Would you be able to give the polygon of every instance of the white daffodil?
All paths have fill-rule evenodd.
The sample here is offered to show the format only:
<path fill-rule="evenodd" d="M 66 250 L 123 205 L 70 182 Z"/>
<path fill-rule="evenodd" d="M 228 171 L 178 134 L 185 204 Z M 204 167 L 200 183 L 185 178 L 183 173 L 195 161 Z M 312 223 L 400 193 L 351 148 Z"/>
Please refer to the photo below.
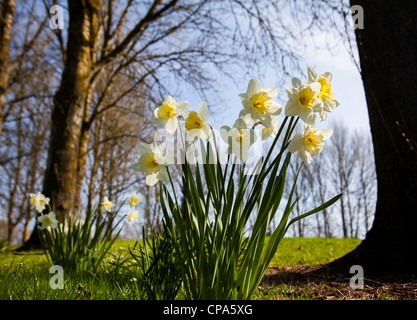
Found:
<path fill-rule="evenodd" d="M 51 212 L 48 213 L 50 214 L 42 215 L 37 218 L 38 222 L 42 224 L 41 229 L 46 229 L 44 228 L 50 227 L 54 229 L 57 228 L 59 222 L 58 221 L 56 218 L 55 213 L 51 211 Z"/>
<path fill-rule="evenodd" d="M 133 208 L 138 204 L 140 199 L 139 195 L 136 194 L 136 191 L 133 191 L 131 197 L 127 200 L 127 204 L 132 208 Z"/>
<path fill-rule="evenodd" d="M 138 171 L 145 172 L 146 176 L 146 184 L 149 186 L 153 186 L 160 180 L 164 182 L 169 182 L 169 178 L 167 168 L 168 162 L 161 149 L 157 142 L 151 144 L 141 143 L 137 146 L 137 150 L 140 156 L 139 162 L 131 166 L 132 169 Z"/>
<path fill-rule="evenodd" d="M 104 212 L 105 211 L 111 212 L 112 210 L 115 206 L 115 204 L 110 201 L 107 196 L 105 196 L 101 204 L 101 208 Z"/>
<path fill-rule="evenodd" d="M 239 94 L 243 107 L 238 116 L 243 119 L 247 125 L 251 125 L 258 121 L 259 121 L 266 127 L 271 127 L 271 118 L 280 114 L 282 110 L 281 105 L 272 99 L 277 96 L 277 88 L 263 88 L 259 81 L 252 78 L 249 82 L 246 93 Z"/>
<path fill-rule="evenodd" d="M 133 210 L 127 213 L 127 218 L 128 216 L 129 221 L 128 221 L 131 226 L 138 218 L 139 217 L 139 213 L 138 210 Z"/>
<path fill-rule="evenodd" d="M 220 136 L 224 142 L 228 143 L 228 154 L 235 154 L 240 160 L 245 161 L 249 158 L 249 150 L 251 146 L 256 140 L 256 136 L 253 129 L 247 128 L 246 122 L 240 118 L 235 121 L 233 128 L 226 126 L 222 126 L 220 130 Z"/>
<path fill-rule="evenodd" d="M 268 138 L 272 137 L 272 138 L 276 137 L 277 134 L 279 129 L 279 120 L 277 116 L 275 116 L 271 118 L 271 123 L 270 127 L 264 127 L 261 131 L 261 136 L 260 138 L 262 143 L 266 141 Z"/>
<path fill-rule="evenodd" d="M 183 115 L 184 119 L 188 114 L 189 102 L 185 101 L 176 102 L 174 98 L 170 96 L 166 96 L 162 105 L 156 109 L 155 108 L 154 115 L 155 117 L 151 121 L 156 124 L 165 125 L 166 131 L 170 134 L 174 134 L 178 126 L 178 117 Z"/>
<path fill-rule="evenodd" d="M 46 206 L 47 205 L 49 204 L 50 198 L 44 196 L 42 193 L 38 192 L 37 194 L 30 193 L 30 204 L 32 208 L 35 207 L 38 212 L 41 213 L 42 213 Z"/>
<path fill-rule="evenodd" d="M 287 92 L 289 99 L 286 105 L 285 112 L 285 116 L 298 116 L 307 124 L 314 125 L 318 116 L 314 112 L 320 112 L 323 108 L 323 104 L 322 100 L 317 97 L 320 92 L 321 86 L 319 82 L 314 82 L 303 85 L 301 81 L 297 78 L 292 78 L 292 88 L 287 88 Z"/>
<path fill-rule="evenodd" d="M 185 127 L 188 132 L 188 140 L 193 141 L 197 137 L 207 141 L 210 137 L 210 126 L 207 121 L 209 114 L 206 102 L 201 102 L 198 107 L 197 112 L 193 111 L 189 112 L 187 117 L 185 121 Z"/>
<path fill-rule="evenodd" d="M 308 163 L 312 163 L 312 157 L 316 157 L 322 150 L 324 145 L 324 141 L 328 139 L 332 134 L 332 129 L 321 129 L 315 128 L 309 125 L 304 125 L 303 129 L 303 133 L 296 134 L 290 142 L 288 146 L 288 150 L 292 153 L 297 153 L 304 162 Z"/>
<path fill-rule="evenodd" d="M 320 91 L 318 94 L 318 98 L 323 102 L 323 107 L 320 111 L 320 115 L 321 121 L 327 121 L 327 112 L 331 112 L 341 104 L 334 98 L 334 93 L 331 87 L 332 74 L 330 72 L 326 72 L 318 77 L 316 70 L 312 67 L 308 67 L 307 74 L 307 79 L 308 83 L 318 82 L 321 86 Z"/>

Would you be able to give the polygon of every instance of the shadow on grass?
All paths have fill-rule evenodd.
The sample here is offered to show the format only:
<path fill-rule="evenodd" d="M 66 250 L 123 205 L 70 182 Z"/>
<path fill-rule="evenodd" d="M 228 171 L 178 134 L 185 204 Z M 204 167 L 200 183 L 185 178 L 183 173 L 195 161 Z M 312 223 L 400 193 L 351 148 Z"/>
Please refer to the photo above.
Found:
<path fill-rule="evenodd" d="M 351 278 L 355 274 L 343 273 L 340 272 L 336 273 L 332 272 L 329 264 L 319 264 L 315 265 L 303 265 L 273 266 L 269 268 L 259 287 L 259 291 L 268 291 L 270 296 L 272 288 L 281 288 L 277 293 L 276 299 L 294 299 L 333 300 L 417 300 L 417 280 L 413 275 L 405 274 L 396 274 L 374 275 L 364 275 L 364 285 L 362 289 L 353 289 L 350 285 Z M 283 295 L 282 288 L 286 288 Z"/>

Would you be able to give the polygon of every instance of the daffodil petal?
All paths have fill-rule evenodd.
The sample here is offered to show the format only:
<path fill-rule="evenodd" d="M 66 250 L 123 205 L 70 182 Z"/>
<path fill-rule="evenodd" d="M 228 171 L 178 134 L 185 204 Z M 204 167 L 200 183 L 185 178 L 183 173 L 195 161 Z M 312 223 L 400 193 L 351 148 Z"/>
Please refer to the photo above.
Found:
<path fill-rule="evenodd" d="M 157 177 L 158 172 L 154 172 L 146 176 L 145 181 L 148 186 L 153 186 L 159 181 Z"/>
<path fill-rule="evenodd" d="M 168 183 L 169 181 L 169 177 L 167 169 L 165 166 L 161 166 L 160 170 L 159 171 L 156 176 L 156 178 L 164 182 Z"/>
<path fill-rule="evenodd" d="M 168 119 L 168 120 L 165 125 L 165 127 L 166 131 L 170 134 L 174 134 L 178 126 L 178 122 L 176 117 Z"/>
<path fill-rule="evenodd" d="M 255 79 L 251 79 L 249 82 L 246 93 L 247 96 L 250 97 L 256 93 L 260 92 L 262 90 L 262 86 L 259 81 Z"/>
<path fill-rule="evenodd" d="M 299 79 L 294 77 L 293 79 L 292 77 L 292 87 L 296 89 L 297 91 L 301 89 L 303 86 L 302 81 Z"/>
<path fill-rule="evenodd" d="M 220 129 L 220 136 L 222 140 L 226 143 L 229 143 L 229 135 L 230 137 L 229 133 L 231 132 L 231 128 L 228 126 L 222 126 Z"/>
<path fill-rule="evenodd" d="M 206 102 L 201 102 L 198 107 L 197 112 L 199 116 L 203 121 L 204 122 L 208 119 L 209 115 L 208 107 Z"/>
<path fill-rule="evenodd" d="M 330 138 L 333 132 L 333 130 L 331 129 L 323 129 L 320 131 L 322 135 L 324 140 L 326 140 Z"/>
<path fill-rule="evenodd" d="M 151 145 L 146 143 L 140 143 L 136 146 L 137 152 L 140 154 L 138 155 L 143 155 L 141 154 L 152 152 Z"/>
<path fill-rule="evenodd" d="M 317 73 L 315 69 L 313 67 L 309 66 L 307 69 L 307 81 L 309 82 L 313 82 L 317 81 L 318 77 Z"/>

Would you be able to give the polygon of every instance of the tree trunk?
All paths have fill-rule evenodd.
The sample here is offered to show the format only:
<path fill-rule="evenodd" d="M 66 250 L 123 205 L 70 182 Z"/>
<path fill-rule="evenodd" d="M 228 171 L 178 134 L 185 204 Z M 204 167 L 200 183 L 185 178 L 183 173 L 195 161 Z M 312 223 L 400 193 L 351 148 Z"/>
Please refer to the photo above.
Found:
<path fill-rule="evenodd" d="M 417 2 L 388 0 L 383 1 L 365 0 L 352 0 L 351 5 L 362 5 L 364 14 L 364 29 L 355 29 L 359 53 L 362 76 L 366 97 L 373 142 L 377 179 L 377 201 L 374 222 L 361 245 L 353 251 L 330 265 L 331 268 L 348 273 L 351 265 L 356 264 L 363 266 L 365 273 L 417 272 L 417 265 L 415 255 L 417 251 L 417 240 L 415 230 L 417 230 L 417 195 L 417 118 L 415 94 L 417 90 L 417 83 L 415 79 L 417 72 Z"/>
<path fill-rule="evenodd" d="M 3 116 L 4 110 L 6 103 L 6 93 L 8 85 L 9 78 L 10 64 L 10 44 L 12 33 L 13 18 L 15 9 L 15 0 L 7 0 L 1 2 L 0 7 L 0 72 L 0 139 L 2 135 Z"/>
<path fill-rule="evenodd" d="M 66 59 L 60 85 L 54 97 L 54 107 L 52 113 L 51 132 L 48 153 L 48 158 L 43 187 L 43 194 L 51 199 L 51 204 L 59 217 L 65 216 L 73 207 L 77 190 L 76 189 L 77 171 L 81 129 L 84 118 L 87 92 L 92 80 L 91 46 L 94 42 L 98 11 L 96 7 L 90 5 L 91 1 L 71 0 L 68 4 L 70 20 L 69 25 Z M 34 232 L 22 248 L 26 249 L 40 245 L 39 237 L 35 226 Z"/>

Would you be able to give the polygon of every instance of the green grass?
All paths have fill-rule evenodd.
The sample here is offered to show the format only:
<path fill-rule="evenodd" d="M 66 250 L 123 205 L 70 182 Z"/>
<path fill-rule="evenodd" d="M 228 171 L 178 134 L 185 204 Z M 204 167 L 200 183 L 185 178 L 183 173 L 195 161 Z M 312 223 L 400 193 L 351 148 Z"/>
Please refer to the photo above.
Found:
<path fill-rule="evenodd" d="M 141 291 L 135 278 L 134 269 L 128 270 L 115 269 L 110 260 L 125 254 L 129 246 L 133 246 L 135 241 L 119 240 L 112 246 L 111 254 L 100 272 L 93 274 L 86 272 L 73 272 L 69 274 L 64 274 L 64 289 L 50 289 L 49 282 L 53 274 L 49 273 L 50 264 L 40 251 L 26 255 L 17 255 L 9 250 L 0 250 L 0 300 L 20 299 L 45 300 L 75 300 L 94 299 L 98 300 L 141 299 Z M 294 238 L 284 238 L 279 247 L 272 261 L 271 265 L 317 264 L 330 262 L 352 250 L 361 242 L 357 239 Z M 310 299 L 308 295 L 293 295 L 284 284 L 274 289 L 255 293 L 255 299 L 274 299 L 279 296 L 289 299 Z M 79 290 L 80 283 L 85 290 Z M 181 295 L 176 298 L 181 299 Z"/>
<path fill-rule="evenodd" d="M 275 255 L 271 262 L 274 265 L 294 265 L 299 264 L 308 265 L 328 263 L 342 256 L 356 248 L 360 244 L 361 240 L 357 239 L 335 238 L 284 238 L 281 242 Z"/>

